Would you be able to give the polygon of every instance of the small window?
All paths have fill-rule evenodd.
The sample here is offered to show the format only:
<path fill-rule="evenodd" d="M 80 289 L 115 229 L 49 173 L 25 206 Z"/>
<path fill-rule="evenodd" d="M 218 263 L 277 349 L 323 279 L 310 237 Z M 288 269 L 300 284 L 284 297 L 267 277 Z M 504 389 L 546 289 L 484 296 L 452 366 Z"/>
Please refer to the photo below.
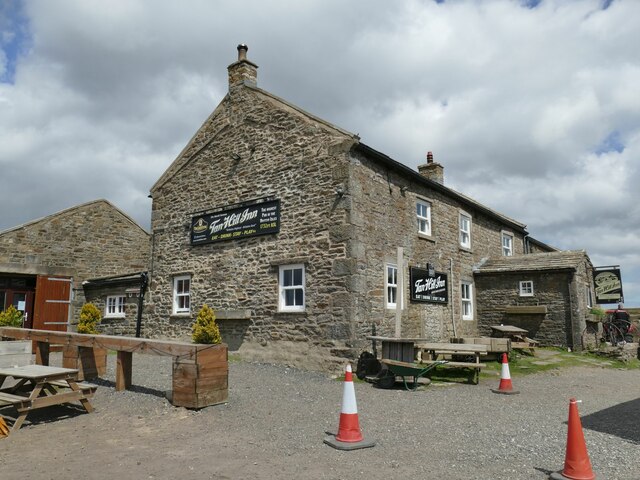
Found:
<path fill-rule="evenodd" d="M 468 214 L 460 213 L 459 220 L 459 236 L 460 246 L 470 249 L 471 247 L 471 218 Z"/>
<path fill-rule="evenodd" d="M 125 315 L 125 296 L 108 296 L 106 300 L 105 317 L 121 317 Z"/>
<path fill-rule="evenodd" d="M 396 265 L 387 264 L 386 267 L 385 288 L 386 292 L 386 307 L 389 309 L 395 309 L 397 305 L 397 274 L 398 274 Z"/>
<path fill-rule="evenodd" d="M 174 278 L 173 287 L 173 314 L 186 314 L 190 313 L 190 276 L 179 276 Z"/>
<path fill-rule="evenodd" d="M 473 320 L 473 287 L 472 283 L 468 282 L 461 282 L 461 304 L 462 320 Z"/>
<path fill-rule="evenodd" d="M 588 285 L 586 287 L 586 303 L 588 308 L 591 308 L 592 306 L 592 292 L 591 287 L 592 286 Z"/>
<path fill-rule="evenodd" d="M 283 265 L 279 267 L 279 310 L 285 312 L 301 312 L 305 310 L 305 267 L 301 264 L 296 265 Z"/>
<path fill-rule="evenodd" d="M 531 281 L 521 281 L 520 280 L 519 285 L 520 296 L 532 296 L 534 295 L 533 282 Z"/>
<path fill-rule="evenodd" d="M 417 223 L 418 227 L 418 232 L 425 235 L 431 235 L 431 203 L 422 200 L 418 200 L 416 204 Z"/>
<path fill-rule="evenodd" d="M 503 256 L 512 256 L 513 254 L 513 235 L 509 233 L 503 232 L 502 235 L 502 252 Z"/>

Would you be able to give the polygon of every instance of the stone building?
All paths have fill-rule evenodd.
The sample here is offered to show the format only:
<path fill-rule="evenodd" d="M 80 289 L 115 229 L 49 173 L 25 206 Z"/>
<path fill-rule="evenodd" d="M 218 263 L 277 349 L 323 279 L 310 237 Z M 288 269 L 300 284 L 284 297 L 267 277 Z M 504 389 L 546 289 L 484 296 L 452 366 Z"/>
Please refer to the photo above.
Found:
<path fill-rule="evenodd" d="M 82 204 L 31 222 L 0 232 L 0 310 L 12 304 L 25 313 L 25 326 L 51 330 L 71 330 L 78 319 L 80 307 L 85 303 L 83 282 L 88 279 L 145 270 L 149 262 L 150 235 L 128 216 L 106 200 L 98 200 Z"/>
<path fill-rule="evenodd" d="M 508 257 L 494 257 L 480 263 L 473 271 L 478 294 L 479 333 L 487 335 L 491 333 L 490 325 L 508 324 L 526 329 L 532 337 L 546 345 L 564 345 L 574 348 L 582 347 L 582 336 L 591 320 L 590 310 L 593 305 L 593 267 L 585 251 L 557 251 L 549 253 L 536 253 L 528 255 Z"/>
<path fill-rule="evenodd" d="M 444 168 L 430 156 L 417 172 L 362 143 L 359 137 L 310 114 L 257 86 L 257 65 L 246 59 L 246 46 L 238 46 L 239 60 L 228 67 L 230 91 L 152 188 L 152 248 L 149 316 L 145 321 L 145 335 L 186 337 L 201 305 L 208 304 L 216 311 L 224 341 L 248 357 L 321 369 L 357 355 L 374 323 L 379 334 L 418 336 L 439 340 L 452 336 L 477 335 L 482 326 L 476 267 L 489 258 L 521 257 L 532 252 L 546 252 L 556 250 L 528 236 L 526 225 L 499 213 L 444 185 Z"/>

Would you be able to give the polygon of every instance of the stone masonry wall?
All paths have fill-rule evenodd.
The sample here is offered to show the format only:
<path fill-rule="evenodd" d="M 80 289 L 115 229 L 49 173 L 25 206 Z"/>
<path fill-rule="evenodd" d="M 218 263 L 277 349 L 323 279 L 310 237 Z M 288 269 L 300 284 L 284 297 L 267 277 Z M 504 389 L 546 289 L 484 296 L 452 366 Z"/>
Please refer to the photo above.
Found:
<path fill-rule="evenodd" d="M 372 323 L 376 323 L 378 334 L 393 335 L 395 330 L 395 310 L 385 309 L 385 264 L 397 264 L 396 255 L 397 247 L 403 247 L 405 263 L 404 278 L 404 297 L 405 307 L 402 313 L 402 336 L 423 336 L 432 340 L 446 340 L 454 334 L 453 321 L 457 336 L 477 335 L 477 299 L 474 306 L 475 318 L 471 321 L 461 319 L 460 280 L 473 281 L 473 266 L 485 257 L 502 255 L 501 232 L 506 230 L 514 234 L 514 254 L 523 254 L 523 236 L 472 208 L 425 186 L 400 177 L 386 168 L 359 154 L 351 157 L 351 174 L 348 189 L 352 206 L 350 221 L 353 240 L 350 244 L 353 307 L 357 313 L 357 337 L 362 340 L 370 332 Z M 410 303 L 408 286 L 410 265 L 425 268 L 427 262 L 431 262 L 437 271 L 447 273 L 450 286 L 448 305 L 430 303 Z M 432 235 L 428 238 L 417 233 L 416 202 L 418 198 L 431 202 Z M 459 214 L 461 209 L 472 216 L 471 250 L 459 247 Z"/>
<path fill-rule="evenodd" d="M 335 194 L 336 187 L 345 184 L 348 170 L 346 156 L 351 140 L 348 136 L 323 124 L 312 120 L 264 93 L 241 85 L 230 92 L 184 152 L 191 160 L 178 159 L 174 174 L 154 188 L 152 222 L 154 256 L 150 290 L 150 316 L 145 323 L 145 335 L 182 338 L 188 334 L 199 309 L 206 303 L 224 318 L 229 311 L 249 310 L 249 319 L 219 319 L 224 342 L 225 329 L 233 335 L 233 343 L 256 359 L 287 362 L 320 369 L 329 352 L 339 356 L 353 338 L 351 312 L 346 304 L 347 276 L 339 273 L 345 269 L 346 239 L 344 231 L 346 201 Z M 192 213 L 267 196 L 281 200 L 281 224 L 280 233 L 196 246 L 190 246 L 189 226 Z M 278 313 L 278 265 L 302 263 L 306 266 L 306 311 L 302 313 Z M 175 275 L 191 275 L 191 313 L 186 315 L 172 315 L 172 283 Z M 238 343 L 238 335 L 244 335 L 244 341 Z"/>
<path fill-rule="evenodd" d="M 476 275 L 479 308 L 478 313 L 481 321 L 478 327 L 481 335 L 491 335 L 490 326 L 504 324 L 512 325 L 527 329 L 529 337 L 539 341 L 544 346 L 567 346 L 571 341 L 571 311 L 570 288 L 574 275 L 569 271 L 559 272 L 533 272 L 490 274 Z M 533 306 L 546 305 L 548 314 L 507 314 L 505 310 L 506 306 Z M 532 280 L 535 294 L 531 297 L 519 297 L 519 281 Z"/>
<path fill-rule="evenodd" d="M 7 268 L 16 273 L 29 273 L 43 270 L 50 274 L 61 272 L 65 275 L 72 274 L 74 282 L 74 299 L 72 303 L 72 323 L 77 323 L 80 308 L 84 302 L 83 280 L 146 270 L 149 262 L 149 234 L 107 201 L 99 200 L 72 208 L 29 224 L 5 232 L 0 235 L 0 271 Z"/>
<path fill-rule="evenodd" d="M 136 327 L 138 307 L 138 297 L 134 295 L 130 296 L 126 294 L 125 289 L 138 287 L 138 282 L 130 284 L 118 285 L 112 285 L 85 290 L 85 297 L 87 302 L 91 302 L 98 308 L 102 315 L 102 319 L 97 328 L 100 334 L 129 336 L 134 337 L 136 332 Z M 124 316 L 114 316 L 110 317 L 106 315 L 106 300 L 107 296 L 125 296 L 125 312 Z"/>

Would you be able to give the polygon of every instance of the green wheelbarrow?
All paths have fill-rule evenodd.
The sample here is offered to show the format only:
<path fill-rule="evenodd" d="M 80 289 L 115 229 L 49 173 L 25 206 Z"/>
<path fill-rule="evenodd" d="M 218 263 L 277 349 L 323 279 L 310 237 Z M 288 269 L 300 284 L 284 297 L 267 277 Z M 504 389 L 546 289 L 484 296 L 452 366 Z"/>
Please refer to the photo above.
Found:
<path fill-rule="evenodd" d="M 431 370 L 440 365 L 447 363 L 447 360 L 441 360 L 425 365 L 410 363 L 387 359 L 381 359 L 382 369 L 378 375 L 376 381 L 376 387 L 388 389 L 394 386 L 396 377 L 402 377 L 405 389 L 415 391 L 419 385 L 418 380 Z M 406 377 L 413 377 L 413 383 L 408 383 Z"/>

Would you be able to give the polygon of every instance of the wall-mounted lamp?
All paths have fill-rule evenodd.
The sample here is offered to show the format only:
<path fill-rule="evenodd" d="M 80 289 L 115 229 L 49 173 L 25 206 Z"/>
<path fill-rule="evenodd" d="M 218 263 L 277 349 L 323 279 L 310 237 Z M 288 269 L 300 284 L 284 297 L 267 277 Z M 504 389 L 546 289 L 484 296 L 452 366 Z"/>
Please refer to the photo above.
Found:
<path fill-rule="evenodd" d="M 336 196 L 340 197 L 344 196 L 345 192 L 342 186 L 338 186 L 335 188 L 335 192 Z"/>
<path fill-rule="evenodd" d="M 233 160 L 238 161 L 241 159 L 240 155 L 236 153 L 233 153 L 231 156 Z"/>
<path fill-rule="evenodd" d="M 400 189 L 401 194 L 404 195 L 408 188 L 405 186 L 401 186 Z"/>
<path fill-rule="evenodd" d="M 433 264 L 429 262 L 427 264 L 427 268 L 429 276 L 431 277 L 435 276 L 435 269 Z"/>

